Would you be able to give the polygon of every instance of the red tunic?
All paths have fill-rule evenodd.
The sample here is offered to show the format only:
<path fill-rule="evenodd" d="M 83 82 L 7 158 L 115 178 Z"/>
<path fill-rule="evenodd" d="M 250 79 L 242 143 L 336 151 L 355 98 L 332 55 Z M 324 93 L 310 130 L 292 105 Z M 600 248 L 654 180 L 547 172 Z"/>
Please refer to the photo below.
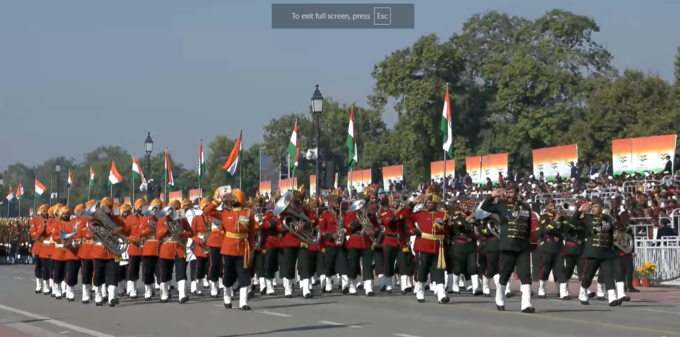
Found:
<path fill-rule="evenodd" d="M 319 229 L 321 232 L 322 237 L 321 242 L 323 242 L 324 247 L 336 247 L 335 240 L 331 237 L 337 233 L 337 221 L 338 217 L 330 211 L 326 211 L 321 214 L 319 221 Z"/>
<path fill-rule="evenodd" d="M 32 219 L 31 222 L 30 232 L 31 238 L 35 241 L 33 245 L 31 253 L 37 256 L 40 256 L 40 251 L 42 247 L 44 241 L 49 239 L 46 233 L 46 223 L 47 219 L 46 219 L 41 216 L 37 216 Z"/>
<path fill-rule="evenodd" d="M 129 245 L 128 250 L 128 256 L 143 256 L 143 250 L 136 243 L 135 245 L 135 240 L 140 239 L 141 229 L 141 216 L 132 214 L 125 218 L 126 225 L 130 230 L 130 234 L 128 237 L 128 241 Z"/>
<path fill-rule="evenodd" d="M 202 241 L 205 237 L 208 227 L 206 223 L 205 217 L 202 215 L 193 217 L 191 224 L 191 228 L 193 235 L 194 235 L 192 239 L 195 243 L 194 255 L 197 257 L 201 257 L 203 258 L 208 257 L 204 254 Z"/>
<path fill-rule="evenodd" d="M 281 241 L 282 247 L 287 248 L 303 247 L 307 247 L 307 244 L 302 242 L 295 236 L 289 232 L 285 231 L 282 226 L 282 220 L 280 216 L 277 222 L 277 231 L 285 234 Z M 304 209 L 304 213 L 310 220 L 312 224 L 312 227 L 317 226 L 318 220 L 311 210 L 305 207 Z"/>
<path fill-rule="evenodd" d="M 240 256 L 244 257 L 244 266 L 249 267 L 251 263 L 254 246 L 254 235 L 258 225 L 255 221 L 252 210 L 243 208 L 234 208 L 231 210 L 226 210 L 218 211 L 216 203 L 212 203 L 204 209 L 204 214 L 221 221 L 221 228 L 225 234 L 220 252 L 221 255 L 234 256 Z"/>
<path fill-rule="evenodd" d="M 92 219 L 83 216 L 78 219 L 79 223 L 77 230 L 78 234 L 75 236 L 80 240 L 81 244 L 78 253 L 78 258 L 83 259 L 92 259 L 90 253 L 93 247 L 95 242 L 94 238 L 88 230 L 87 231 L 86 224 Z"/>
<path fill-rule="evenodd" d="M 171 235 L 166 226 L 166 218 L 161 218 L 158 222 L 156 229 L 156 237 L 161 243 L 159 255 L 160 259 L 167 259 L 174 260 L 176 255 L 182 258 L 186 258 L 186 251 Z M 186 219 L 182 219 L 177 221 L 179 221 L 183 229 L 182 237 L 186 239 L 192 236 L 191 227 Z"/>
<path fill-rule="evenodd" d="M 357 222 L 356 212 L 352 211 L 348 211 L 345 215 L 344 221 L 347 234 L 351 234 L 345 245 L 347 249 L 365 249 L 372 248 L 372 241 L 368 236 L 359 234 L 362 230 L 362 226 Z M 378 231 L 380 228 L 377 222 L 374 217 L 370 216 L 369 219 L 373 227 L 374 231 Z"/>
<path fill-rule="evenodd" d="M 416 237 L 414 245 L 414 251 L 417 252 L 435 254 L 443 253 L 444 246 L 444 242 L 447 242 L 450 228 L 446 214 L 438 211 L 431 212 L 421 211 L 417 213 L 404 214 L 404 217 L 413 221 L 414 227 L 409 229 L 413 231 L 416 222 L 422 233 L 421 237 Z"/>
<path fill-rule="evenodd" d="M 285 234 L 277 232 L 278 217 L 274 216 L 272 212 L 266 212 L 263 216 L 262 232 L 267 234 L 265 236 L 266 240 L 265 245 L 265 249 L 274 248 L 282 248 L 282 239 Z"/>
<path fill-rule="evenodd" d="M 144 256 L 159 256 L 159 242 L 156 236 L 156 232 L 149 227 L 149 223 L 151 216 L 146 217 L 142 217 L 140 221 L 139 231 L 138 235 L 142 238 L 144 242 L 142 254 Z"/>
<path fill-rule="evenodd" d="M 59 221 L 54 218 L 49 218 L 46 223 L 45 234 L 46 236 L 41 249 L 39 257 L 42 258 L 50 258 L 54 247 L 54 243 L 52 239 L 52 234 L 54 229 L 55 223 Z"/>
<path fill-rule="evenodd" d="M 77 236 L 80 234 L 76 234 L 72 240 L 72 244 L 65 249 L 64 259 L 68 261 L 75 261 L 79 260 L 78 256 L 80 247 L 74 247 L 74 244 L 82 240 Z M 68 222 L 61 222 L 61 226 L 60 231 L 63 230 L 67 233 L 74 233 L 74 227 L 76 228 L 75 232 L 78 233 L 78 227 L 80 226 L 79 219 L 75 219 Z"/>
<path fill-rule="evenodd" d="M 63 228 L 65 230 L 69 223 L 69 222 L 63 220 L 59 220 L 52 223 L 53 229 L 51 232 L 51 238 L 54 243 L 54 247 L 52 251 L 51 258 L 56 261 L 66 261 L 66 254 L 67 248 L 66 250 L 60 238 L 60 232 Z"/>

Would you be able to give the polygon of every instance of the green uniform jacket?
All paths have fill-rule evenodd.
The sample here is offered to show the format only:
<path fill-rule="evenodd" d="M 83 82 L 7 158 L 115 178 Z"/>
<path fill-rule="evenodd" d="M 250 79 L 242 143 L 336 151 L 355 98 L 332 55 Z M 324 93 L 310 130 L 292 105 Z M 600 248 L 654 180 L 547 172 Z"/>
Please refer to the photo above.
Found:
<path fill-rule="evenodd" d="M 477 247 L 476 240 L 476 235 L 474 231 L 474 224 L 468 224 L 466 218 L 466 214 L 462 212 L 457 212 L 451 220 L 452 238 L 452 242 L 454 242 L 454 250 L 459 254 L 476 252 Z"/>
<path fill-rule="evenodd" d="M 582 212 L 576 211 L 572 220 L 578 222 L 585 230 L 586 240 L 582 255 L 586 258 L 601 259 L 607 259 L 612 257 L 614 253 L 613 240 L 613 232 L 615 224 L 611 216 L 604 214 L 598 216 L 594 216 L 586 213 L 582 219 L 581 216 Z"/>
<path fill-rule="evenodd" d="M 580 214 L 577 216 L 575 212 L 566 225 L 562 226 L 562 232 L 564 239 L 564 251 L 566 255 L 573 256 L 582 256 L 586 236 L 585 232 L 585 228 L 580 220 Z"/>
<path fill-rule="evenodd" d="M 507 201 L 489 197 L 483 201 L 480 207 L 484 211 L 497 214 L 501 220 L 499 237 L 500 235 L 499 250 L 503 251 L 521 252 L 530 250 L 531 224 L 531 210 L 529 205 L 518 201 L 513 204 L 508 204 Z"/>
<path fill-rule="evenodd" d="M 561 217 L 558 221 L 554 221 L 555 214 L 546 212 L 540 216 L 536 235 L 539 245 L 541 253 L 548 254 L 557 254 L 561 253 L 562 247 L 562 235 L 561 230 L 562 226 L 568 226 L 568 222 Z"/>

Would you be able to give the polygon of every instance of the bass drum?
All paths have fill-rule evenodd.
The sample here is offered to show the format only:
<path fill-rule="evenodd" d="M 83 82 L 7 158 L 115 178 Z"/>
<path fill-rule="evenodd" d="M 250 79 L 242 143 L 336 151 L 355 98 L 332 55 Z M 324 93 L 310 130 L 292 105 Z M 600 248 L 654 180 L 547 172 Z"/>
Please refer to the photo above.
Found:
<path fill-rule="evenodd" d="M 537 249 L 538 245 L 538 241 L 536 235 L 540 216 L 536 212 L 532 212 L 531 219 L 531 230 L 530 243 L 530 247 L 531 251 L 535 251 Z"/>

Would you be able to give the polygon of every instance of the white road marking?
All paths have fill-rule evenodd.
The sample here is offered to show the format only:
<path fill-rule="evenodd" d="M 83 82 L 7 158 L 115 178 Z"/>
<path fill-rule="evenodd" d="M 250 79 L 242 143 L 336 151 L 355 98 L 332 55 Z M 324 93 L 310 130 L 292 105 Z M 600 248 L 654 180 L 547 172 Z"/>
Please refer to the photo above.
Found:
<path fill-rule="evenodd" d="M 274 312 L 268 311 L 256 311 L 256 312 L 268 315 L 282 317 L 292 317 L 292 315 L 281 313 Z"/>
<path fill-rule="evenodd" d="M 67 334 L 71 331 L 63 331 L 61 332 L 59 333 L 61 334 Z"/>
<path fill-rule="evenodd" d="M 44 321 L 46 323 L 50 324 L 82 333 L 88 335 L 95 337 L 115 337 L 115 336 L 78 326 L 74 325 L 47 317 L 24 311 L 14 308 L 0 304 L 0 310 L 4 310 L 32 318 L 38 320 Z"/>
<path fill-rule="evenodd" d="M 670 311 L 663 310 L 649 309 L 638 309 L 638 310 L 651 312 L 664 313 L 671 314 L 680 315 L 680 312 Z"/>
<path fill-rule="evenodd" d="M 21 280 L 23 280 L 23 277 L 17 277 L 19 276 L 15 277 L 14 278 L 14 279 Z"/>
<path fill-rule="evenodd" d="M 401 337 L 419 337 L 419 336 L 404 334 L 394 334 L 394 336 Z"/>
<path fill-rule="evenodd" d="M 342 323 L 327 321 L 318 321 L 318 323 L 335 326 L 344 326 L 350 328 L 362 328 L 361 326 L 353 325 L 347 325 Z"/>

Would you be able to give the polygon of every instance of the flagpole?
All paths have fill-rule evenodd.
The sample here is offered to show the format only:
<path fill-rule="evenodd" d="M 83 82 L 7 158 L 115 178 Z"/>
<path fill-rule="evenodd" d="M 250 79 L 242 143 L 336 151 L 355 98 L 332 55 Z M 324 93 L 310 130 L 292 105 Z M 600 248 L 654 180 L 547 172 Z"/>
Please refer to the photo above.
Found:
<path fill-rule="evenodd" d="M 91 182 L 89 182 L 88 185 L 88 200 L 92 199 L 90 198 L 91 194 Z"/>
<path fill-rule="evenodd" d="M 34 196 L 33 201 L 34 199 L 33 204 L 33 209 L 35 213 L 36 210 L 36 199 L 37 199 L 35 195 L 35 190 L 34 192 Z M 31 216 L 34 214 L 29 214 L 29 216 Z M 35 182 L 34 185 L 35 187 Z"/>
<path fill-rule="evenodd" d="M 350 202 L 352 199 L 353 181 L 353 167 L 354 166 L 350 167 L 350 181 L 349 192 Z"/>
<path fill-rule="evenodd" d="M 113 198 L 113 184 L 111 184 L 110 189 L 110 197 Z"/>
<path fill-rule="evenodd" d="M 242 190 L 242 172 L 243 164 L 241 161 L 239 164 L 239 189 Z M 243 140 L 242 137 L 242 129 L 241 132 L 240 137 L 239 152 L 239 156 L 241 155 L 241 151 L 242 145 L 241 145 Z M 241 157 L 240 159 L 242 159 Z"/>
<path fill-rule="evenodd" d="M 71 188 L 69 184 L 69 187 L 67 189 L 67 204 L 66 206 L 70 205 L 69 204 L 70 198 L 70 190 Z"/>
<path fill-rule="evenodd" d="M 18 217 L 21 217 L 21 199 L 19 199 L 18 202 L 19 211 L 18 212 Z"/>
<path fill-rule="evenodd" d="M 202 139 L 201 137 L 200 144 L 199 160 L 198 171 L 198 187 L 200 191 L 201 189 L 201 198 L 202 196 L 202 189 L 201 184 L 202 176 L 203 154 L 202 143 Z"/>
<path fill-rule="evenodd" d="M 444 175 L 442 190 L 442 201 L 445 201 L 446 197 L 446 193 L 447 173 L 446 167 L 447 159 L 447 152 L 445 149 L 443 155 L 444 160 L 443 167 L 443 177 Z M 446 86 L 447 94 L 449 87 L 449 83 L 447 83 Z M 446 108 L 450 109 L 450 106 Z"/>
<path fill-rule="evenodd" d="M 51 172 L 50 181 L 50 198 L 49 196 L 50 204 L 50 208 L 52 205 L 52 195 L 53 191 L 52 193 L 53 187 L 53 175 Z"/>

